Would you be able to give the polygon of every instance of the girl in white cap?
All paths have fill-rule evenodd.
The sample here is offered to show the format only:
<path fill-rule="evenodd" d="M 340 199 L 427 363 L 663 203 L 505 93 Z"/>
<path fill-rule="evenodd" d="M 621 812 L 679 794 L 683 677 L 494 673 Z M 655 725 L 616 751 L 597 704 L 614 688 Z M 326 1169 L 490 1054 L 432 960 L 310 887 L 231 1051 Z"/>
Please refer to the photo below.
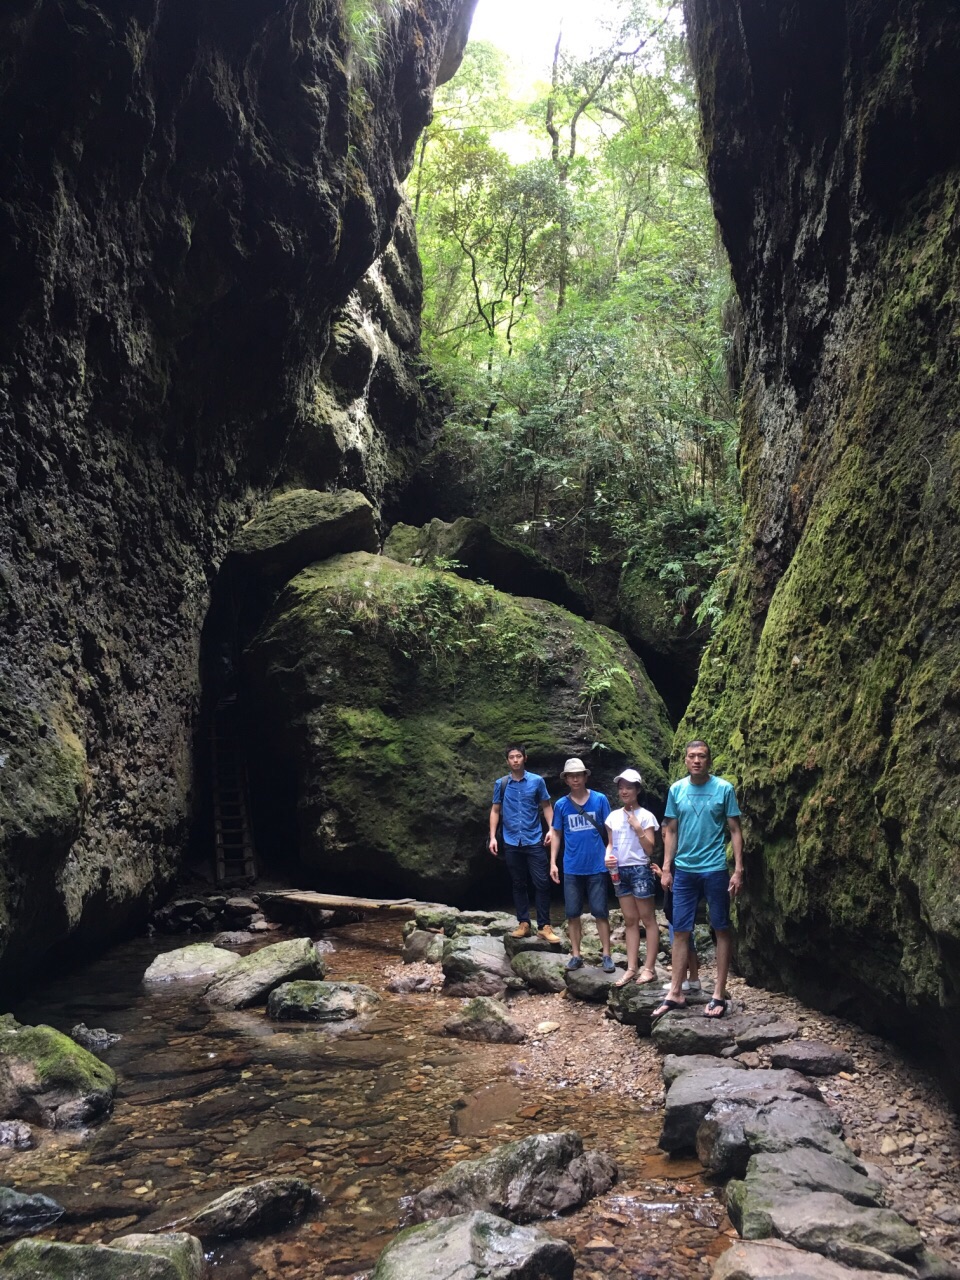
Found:
<path fill-rule="evenodd" d="M 624 974 L 614 985 L 621 987 L 633 981 L 644 984 L 656 981 L 656 959 L 659 949 L 659 935 L 654 906 L 654 877 L 650 861 L 659 824 L 653 814 L 639 805 L 639 793 L 643 780 L 637 769 L 627 768 L 615 778 L 622 807 L 612 811 L 606 819 L 612 838 L 605 860 L 608 869 L 619 875 L 614 887 L 624 919 L 628 966 Z M 645 966 L 639 968 L 639 944 L 641 923 L 645 932 Z"/>

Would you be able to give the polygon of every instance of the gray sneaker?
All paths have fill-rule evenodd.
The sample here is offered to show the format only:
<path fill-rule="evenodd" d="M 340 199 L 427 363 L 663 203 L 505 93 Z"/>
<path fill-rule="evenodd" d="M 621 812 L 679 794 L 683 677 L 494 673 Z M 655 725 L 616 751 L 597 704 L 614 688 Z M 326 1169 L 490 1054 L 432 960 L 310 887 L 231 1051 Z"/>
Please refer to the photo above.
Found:
<path fill-rule="evenodd" d="M 616 967 L 610 955 L 603 955 L 601 964 L 602 970 L 606 973 L 613 973 L 616 971 Z"/>
<path fill-rule="evenodd" d="M 571 956 L 566 965 L 566 969 L 570 971 L 578 969 L 585 964 L 581 956 Z"/>

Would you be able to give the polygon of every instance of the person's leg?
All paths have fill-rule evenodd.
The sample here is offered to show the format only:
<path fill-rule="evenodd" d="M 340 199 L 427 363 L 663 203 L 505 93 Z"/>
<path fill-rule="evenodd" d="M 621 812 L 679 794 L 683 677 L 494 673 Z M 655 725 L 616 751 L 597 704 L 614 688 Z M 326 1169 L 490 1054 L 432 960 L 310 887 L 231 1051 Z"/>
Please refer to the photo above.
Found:
<path fill-rule="evenodd" d="M 510 876 L 516 915 L 519 923 L 530 923 L 529 899 L 527 883 L 527 860 L 526 849 L 522 846 L 513 846 L 504 844 L 505 859 Z"/>
<path fill-rule="evenodd" d="M 548 855 L 543 844 L 526 846 L 527 864 L 529 874 L 534 886 L 538 930 L 550 924 L 550 885 L 548 865 Z"/>
<path fill-rule="evenodd" d="M 565 873 L 563 877 L 564 901 L 568 932 L 573 960 L 579 960 L 580 953 L 582 930 L 580 917 L 583 909 L 584 893 L 583 878 L 575 875 Z"/>
<path fill-rule="evenodd" d="M 607 894 L 608 877 L 605 872 L 586 876 L 589 907 L 595 921 L 603 952 L 603 966 L 606 971 L 612 971 L 612 963 L 610 959 L 610 930 L 608 917 Z"/>
<path fill-rule="evenodd" d="M 627 967 L 626 976 L 628 981 L 638 973 L 639 966 L 640 915 L 637 901 L 631 894 L 618 895 L 618 905 L 623 915 L 625 928 L 625 936 L 627 955 Z"/>
<path fill-rule="evenodd" d="M 696 983 L 699 990 L 699 979 L 700 975 L 699 962 L 699 957 L 696 948 L 695 937 L 691 935 L 688 959 L 688 977 L 691 984 Z"/>
<path fill-rule="evenodd" d="M 654 1012 L 655 1017 L 673 1007 L 682 1007 L 686 1004 L 681 987 L 687 971 L 690 939 L 694 924 L 702 877 L 677 869 L 674 874 L 672 923 L 674 932 L 671 955 L 671 984 L 662 1004 Z"/>
<path fill-rule="evenodd" d="M 729 902 L 729 875 L 725 869 L 704 877 L 704 886 L 711 923 L 716 935 L 716 970 L 713 997 L 704 1012 L 711 1017 L 722 1017 L 726 1007 L 726 987 L 732 952 L 732 935 L 730 927 Z"/>
<path fill-rule="evenodd" d="M 641 982 L 656 980 L 656 961 L 659 950 L 660 939 L 654 904 L 654 897 L 637 899 L 639 923 L 643 926 L 645 939 L 645 947 L 644 964 L 639 976 Z"/>

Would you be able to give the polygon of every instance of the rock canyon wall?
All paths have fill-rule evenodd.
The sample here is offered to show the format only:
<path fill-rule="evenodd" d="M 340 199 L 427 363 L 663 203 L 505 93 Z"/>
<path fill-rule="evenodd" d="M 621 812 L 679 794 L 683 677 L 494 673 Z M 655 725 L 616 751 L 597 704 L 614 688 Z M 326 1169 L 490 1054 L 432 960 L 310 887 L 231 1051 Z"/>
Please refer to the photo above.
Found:
<path fill-rule="evenodd" d="M 200 634 L 216 569 L 232 534 L 267 489 L 311 471 L 313 484 L 350 483 L 378 501 L 416 455 L 418 394 L 402 366 L 415 348 L 419 270 L 406 221 L 391 246 L 415 139 L 428 118 L 434 85 L 457 68 L 475 0 L 375 0 L 347 7 L 333 0 L 97 0 L 11 0 L 0 19 L 0 699 L 0 975 L 15 980 L 68 938 L 103 937 L 143 914 L 182 856 L 190 809 L 191 742 L 198 695 Z M 396 451 L 374 438 L 369 417 L 380 408 L 394 416 Z M 373 358 L 348 333 L 350 321 L 369 335 Z"/>

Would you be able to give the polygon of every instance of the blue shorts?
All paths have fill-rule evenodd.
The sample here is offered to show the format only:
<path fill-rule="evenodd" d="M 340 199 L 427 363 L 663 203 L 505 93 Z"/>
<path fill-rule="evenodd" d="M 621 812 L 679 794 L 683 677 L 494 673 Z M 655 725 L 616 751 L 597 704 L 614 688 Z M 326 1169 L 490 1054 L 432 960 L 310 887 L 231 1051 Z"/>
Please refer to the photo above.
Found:
<path fill-rule="evenodd" d="M 613 886 L 617 897 L 631 896 L 640 899 L 652 898 L 655 893 L 654 878 L 652 868 L 648 865 L 641 865 L 619 866 L 619 883 Z"/>
<path fill-rule="evenodd" d="M 673 896 L 672 924 L 675 933 L 689 933 L 693 931 L 698 903 L 702 895 L 706 899 L 711 926 L 715 930 L 726 930 L 730 928 L 729 900 L 729 874 L 725 868 L 708 874 L 691 873 L 678 868 L 674 870 L 672 890 Z"/>
<path fill-rule="evenodd" d="M 607 873 L 584 875 L 564 873 L 563 883 L 565 913 L 567 918 L 576 918 L 582 914 L 585 898 L 589 904 L 589 910 L 595 919 L 608 919 L 607 892 Z"/>

